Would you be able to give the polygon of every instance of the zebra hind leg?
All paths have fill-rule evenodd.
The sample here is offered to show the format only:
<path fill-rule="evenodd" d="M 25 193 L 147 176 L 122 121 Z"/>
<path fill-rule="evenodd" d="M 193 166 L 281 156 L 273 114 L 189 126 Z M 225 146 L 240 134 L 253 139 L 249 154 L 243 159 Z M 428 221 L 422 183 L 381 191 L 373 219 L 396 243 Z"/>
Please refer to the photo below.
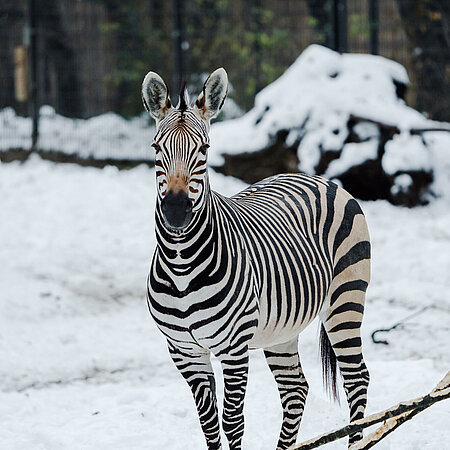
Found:
<path fill-rule="evenodd" d="M 308 391 L 308 384 L 304 376 L 301 366 L 298 351 L 298 337 L 294 340 L 265 349 L 264 351 L 267 362 L 277 384 L 283 410 L 283 419 L 277 450 L 286 449 L 294 445 L 296 440 Z"/>
<path fill-rule="evenodd" d="M 337 395 L 336 384 L 336 360 L 343 380 L 344 387 L 350 411 L 350 422 L 363 418 L 367 401 L 367 392 L 369 381 L 369 374 L 362 355 L 362 344 L 360 334 L 360 330 L 363 312 L 364 298 L 365 294 L 363 290 L 346 291 L 347 295 L 343 295 L 343 289 L 335 291 L 341 294 L 337 298 L 335 294 L 333 307 L 328 308 L 320 317 L 322 321 L 321 338 L 321 344 L 324 372 L 324 379 L 330 383 L 333 393 Z M 349 436 L 349 446 L 363 438 L 362 432 L 358 432 Z"/>
<path fill-rule="evenodd" d="M 169 342 L 169 352 L 176 366 L 188 384 L 192 392 L 195 401 L 200 422 L 206 441 L 208 450 L 221 450 L 219 418 L 218 413 L 216 395 L 215 381 L 209 353 L 203 352 L 194 354 L 176 347 Z"/>

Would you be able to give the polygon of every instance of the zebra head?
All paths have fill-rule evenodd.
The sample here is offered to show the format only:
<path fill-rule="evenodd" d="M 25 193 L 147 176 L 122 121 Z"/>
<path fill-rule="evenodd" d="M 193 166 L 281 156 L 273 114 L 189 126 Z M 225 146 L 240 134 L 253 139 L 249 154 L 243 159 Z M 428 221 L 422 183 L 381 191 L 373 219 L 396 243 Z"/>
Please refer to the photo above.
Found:
<path fill-rule="evenodd" d="M 157 212 L 161 213 L 165 226 L 169 231 L 179 233 L 186 229 L 194 216 L 203 208 L 209 189 L 206 163 L 209 144 L 209 132 L 210 122 L 220 111 L 227 95 L 228 81 L 226 71 L 220 67 L 208 77 L 194 105 L 190 104 L 184 85 L 181 90 L 179 104 L 174 108 L 170 99 L 167 85 L 157 73 L 150 72 L 145 76 L 142 86 L 142 97 L 145 108 L 156 121 L 156 134 L 152 146 L 156 149 L 155 162 L 157 181 Z"/>

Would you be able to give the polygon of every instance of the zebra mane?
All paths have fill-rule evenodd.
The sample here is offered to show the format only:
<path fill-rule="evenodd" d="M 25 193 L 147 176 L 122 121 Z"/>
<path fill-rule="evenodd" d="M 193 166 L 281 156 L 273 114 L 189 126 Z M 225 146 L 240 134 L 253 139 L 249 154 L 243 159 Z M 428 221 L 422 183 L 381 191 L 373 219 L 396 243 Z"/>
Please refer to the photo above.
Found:
<path fill-rule="evenodd" d="M 179 103 L 177 107 L 181 113 L 184 113 L 187 109 L 189 105 L 189 96 L 186 87 L 187 81 L 185 76 L 182 81 L 179 96 Z"/>

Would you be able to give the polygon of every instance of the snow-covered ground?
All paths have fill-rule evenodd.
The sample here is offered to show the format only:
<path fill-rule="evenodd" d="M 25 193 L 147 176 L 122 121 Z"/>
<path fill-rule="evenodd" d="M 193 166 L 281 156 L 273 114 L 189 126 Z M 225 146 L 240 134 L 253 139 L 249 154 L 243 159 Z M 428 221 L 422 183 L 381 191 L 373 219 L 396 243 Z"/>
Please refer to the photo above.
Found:
<path fill-rule="evenodd" d="M 145 279 L 155 241 L 153 232 L 154 170 L 141 166 L 129 171 L 118 171 L 110 166 L 102 170 L 44 162 L 36 157 L 22 165 L 15 163 L 0 165 L 0 381 L 0 448 L 9 450 L 200 449 L 205 447 L 189 389 L 169 359 L 164 340 L 148 315 L 145 299 Z M 413 209 L 395 207 L 383 201 L 362 204 L 369 224 L 373 246 L 373 277 L 368 293 L 364 330 L 365 357 L 371 374 L 368 413 L 377 412 L 400 401 L 417 397 L 430 391 L 450 367 L 449 341 L 450 297 L 450 204 L 448 198 L 442 198 L 425 207 Z M 244 449 L 275 449 L 281 418 L 281 411 L 275 384 L 260 352 L 253 352 L 246 402 L 246 426 Z M 322 386 L 317 340 L 318 324 L 314 322 L 300 337 L 300 352 L 310 389 L 299 440 L 303 440 L 347 423 L 347 407 L 329 402 Z M 381 449 L 443 449 L 450 440 L 450 410 L 448 401 L 435 405 L 401 427 L 377 446 Z M 388 327 L 428 305 L 434 305 L 392 332 L 379 335 L 391 343 L 387 346 L 372 344 L 370 334 L 375 329 Z M 245 186 L 239 181 L 211 173 L 213 188 L 230 195 Z M 344 449 L 347 443 L 339 441 L 325 448 Z M 218 390 L 221 399 L 222 386 L 219 376 Z"/>

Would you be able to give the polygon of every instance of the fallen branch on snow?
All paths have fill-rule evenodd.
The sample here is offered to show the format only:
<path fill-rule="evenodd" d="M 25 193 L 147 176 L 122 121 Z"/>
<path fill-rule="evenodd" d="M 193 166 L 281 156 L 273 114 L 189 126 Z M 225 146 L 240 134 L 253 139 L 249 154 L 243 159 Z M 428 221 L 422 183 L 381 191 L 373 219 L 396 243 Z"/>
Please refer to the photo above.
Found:
<path fill-rule="evenodd" d="M 413 313 L 405 317 L 396 323 L 392 326 L 388 328 L 377 329 L 372 332 L 371 337 L 373 343 L 378 344 L 389 345 L 388 341 L 383 339 L 379 339 L 375 336 L 381 332 L 388 332 L 400 327 L 406 323 L 406 322 L 430 309 L 442 311 L 450 313 L 450 310 L 446 308 L 433 305 L 428 305 Z"/>
<path fill-rule="evenodd" d="M 298 445 L 291 448 L 291 450 L 306 450 L 315 448 L 344 437 L 380 422 L 387 421 L 374 432 L 352 446 L 349 450 L 364 450 L 369 449 L 405 422 L 420 412 L 439 401 L 450 398 L 450 370 L 434 389 L 429 394 L 407 402 L 402 402 L 386 410 L 356 421 L 340 429 L 329 432 Z"/>

